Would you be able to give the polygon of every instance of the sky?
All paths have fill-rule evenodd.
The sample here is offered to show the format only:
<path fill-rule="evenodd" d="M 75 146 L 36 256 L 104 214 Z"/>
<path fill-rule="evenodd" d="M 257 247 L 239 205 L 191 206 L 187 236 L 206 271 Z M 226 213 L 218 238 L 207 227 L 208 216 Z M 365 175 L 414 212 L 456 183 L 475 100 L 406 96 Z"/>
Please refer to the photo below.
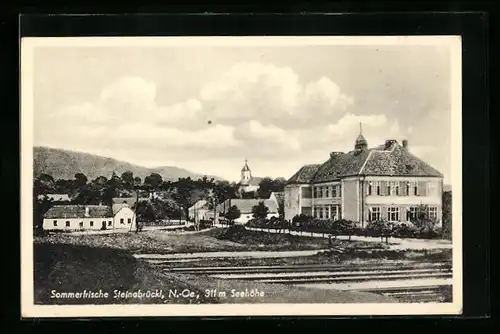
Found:
<path fill-rule="evenodd" d="M 199 173 L 219 176 L 236 182 L 246 158 L 254 176 L 290 177 L 304 164 L 321 163 L 328 160 L 330 152 L 352 150 L 362 122 L 362 131 L 370 147 L 380 145 L 387 139 L 408 140 L 410 151 L 442 172 L 447 183 L 450 177 L 451 85 L 450 45 L 388 45 L 230 46 L 191 45 L 185 46 L 67 46 L 37 46 L 34 51 L 33 70 L 34 145 L 66 149 L 106 156 L 147 167 L 176 166 Z"/>

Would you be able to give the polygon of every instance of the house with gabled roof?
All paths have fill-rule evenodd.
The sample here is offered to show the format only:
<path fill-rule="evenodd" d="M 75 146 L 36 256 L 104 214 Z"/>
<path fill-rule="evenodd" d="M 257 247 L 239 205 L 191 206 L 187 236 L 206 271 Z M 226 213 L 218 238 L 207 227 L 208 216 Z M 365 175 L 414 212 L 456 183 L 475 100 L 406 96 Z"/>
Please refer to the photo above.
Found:
<path fill-rule="evenodd" d="M 394 222 L 410 222 L 415 218 L 418 206 L 427 205 L 430 216 L 441 222 L 442 208 L 443 174 L 421 159 L 412 154 L 406 139 L 400 144 L 394 139 L 386 140 L 384 144 L 370 148 L 361 132 L 355 141 L 354 150 L 347 152 L 331 152 L 328 160 L 321 164 L 309 164 L 302 167 L 288 180 L 285 189 L 285 220 L 291 220 L 295 215 L 304 214 L 320 219 L 348 219 L 359 223 L 362 227 L 369 221 L 384 219 Z"/>
<path fill-rule="evenodd" d="M 235 223 L 246 224 L 249 220 L 253 219 L 253 213 L 252 211 L 253 207 L 258 205 L 262 202 L 268 209 L 268 213 L 267 218 L 269 219 L 273 217 L 279 217 L 278 203 L 273 199 L 229 199 L 219 204 L 217 208 L 217 212 L 223 215 L 228 211 L 231 206 L 236 206 L 240 210 L 241 216 L 235 220 Z"/>
<path fill-rule="evenodd" d="M 136 225 L 136 216 L 134 211 L 126 204 L 122 203 L 111 206 L 103 205 L 56 205 L 52 207 L 44 214 L 43 225 L 44 230 L 74 231 L 89 230 L 104 230 L 127 231 L 135 231 Z"/>

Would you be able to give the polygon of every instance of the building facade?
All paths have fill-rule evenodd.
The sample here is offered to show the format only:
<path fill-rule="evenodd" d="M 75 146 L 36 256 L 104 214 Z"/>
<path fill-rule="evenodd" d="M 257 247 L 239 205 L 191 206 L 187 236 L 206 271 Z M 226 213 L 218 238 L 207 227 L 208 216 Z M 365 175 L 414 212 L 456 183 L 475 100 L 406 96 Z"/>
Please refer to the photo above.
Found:
<path fill-rule="evenodd" d="M 134 211 L 124 204 L 120 205 L 109 206 L 99 205 L 56 205 L 51 208 L 45 213 L 43 221 L 43 230 L 62 231 L 100 230 L 133 231 L 136 227 L 136 219 Z"/>
<path fill-rule="evenodd" d="M 267 219 L 274 217 L 279 217 L 278 204 L 274 199 L 229 199 L 218 205 L 217 212 L 223 215 L 228 211 L 231 206 L 235 206 L 239 209 L 241 214 L 239 218 L 235 219 L 234 222 L 238 224 L 246 224 L 250 220 L 254 218 L 252 210 L 254 206 L 259 205 L 262 201 L 268 209 Z"/>
<path fill-rule="evenodd" d="M 388 140 L 382 145 L 369 149 L 367 142 L 361 133 L 355 143 L 353 152 L 332 152 L 326 163 L 306 165 L 301 168 L 289 179 L 285 188 L 285 219 L 290 221 L 295 215 L 304 214 L 320 219 L 345 219 L 357 222 L 363 227 L 370 221 L 385 219 L 392 222 L 411 222 L 416 216 L 417 208 L 421 205 L 426 205 L 429 216 L 441 222 L 442 208 L 443 174 L 411 153 L 406 139 L 400 144 L 395 140 Z"/>

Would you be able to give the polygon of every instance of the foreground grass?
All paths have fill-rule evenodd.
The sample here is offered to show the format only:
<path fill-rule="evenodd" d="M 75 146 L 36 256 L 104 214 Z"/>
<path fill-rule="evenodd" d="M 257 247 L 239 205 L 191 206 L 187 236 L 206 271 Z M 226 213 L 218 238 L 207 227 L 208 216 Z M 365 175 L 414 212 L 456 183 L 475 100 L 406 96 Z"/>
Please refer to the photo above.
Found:
<path fill-rule="evenodd" d="M 130 253 L 121 250 L 64 244 L 37 243 L 34 249 L 35 269 L 34 273 L 35 287 L 35 303 L 40 304 L 150 304 L 174 303 L 187 304 L 229 303 L 366 303 L 397 302 L 390 298 L 373 294 L 344 291 L 326 291 L 296 287 L 289 285 L 275 285 L 242 281 L 227 281 L 205 276 L 192 276 L 160 271 L 132 257 Z M 50 298 L 58 293 L 77 293 L 85 290 L 95 292 L 100 290 L 104 293 L 108 293 L 108 297 L 98 299 Z M 162 292 L 158 298 L 137 298 L 115 299 L 115 290 L 132 292 L 152 290 Z M 235 292 L 258 290 L 262 295 L 238 297 Z"/>
<path fill-rule="evenodd" d="M 217 228 L 207 231 L 191 234 L 181 234 L 158 231 L 146 231 L 138 233 L 125 233 L 94 235 L 72 235 L 63 233 L 51 234 L 35 237 L 35 243 L 75 245 L 86 246 L 96 248 L 100 247 L 130 251 L 136 253 L 148 254 L 153 253 L 161 254 L 207 252 L 224 251 L 277 251 L 325 249 L 332 246 L 354 248 L 358 249 L 365 248 L 383 248 L 388 246 L 379 243 L 358 241 L 332 240 L 331 246 L 327 239 L 285 234 L 272 234 L 264 232 L 246 230 L 242 227 L 236 228 Z"/>

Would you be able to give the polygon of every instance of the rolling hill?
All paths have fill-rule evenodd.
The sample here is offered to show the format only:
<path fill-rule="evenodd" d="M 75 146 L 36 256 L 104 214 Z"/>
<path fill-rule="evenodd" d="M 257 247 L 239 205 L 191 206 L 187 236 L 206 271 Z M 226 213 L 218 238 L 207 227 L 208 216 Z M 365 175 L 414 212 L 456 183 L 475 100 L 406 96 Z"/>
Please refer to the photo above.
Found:
<path fill-rule="evenodd" d="M 90 181 L 100 176 L 111 177 L 113 170 L 119 175 L 126 171 L 131 171 L 135 176 L 139 176 L 143 180 L 148 175 L 152 173 L 157 173 L 161 175 L 164 180 L 176 180 L 181 177 L 190 177 L 196 179 L 204 176 L 184 169 L 172 166 L 166 166 L 153 168 L 149 168 L 129 163 L 106 157 L 86 153 L 46 147 L 34 147 L 33 157 L 34 161 L 34 178 L 44 173 L 51 175 L 55 179 L 73 179 L 76 173 L 84 173 Z M 219 180 L 224 180 L 216 176 L 207 175 L 207 177 Z"/>

